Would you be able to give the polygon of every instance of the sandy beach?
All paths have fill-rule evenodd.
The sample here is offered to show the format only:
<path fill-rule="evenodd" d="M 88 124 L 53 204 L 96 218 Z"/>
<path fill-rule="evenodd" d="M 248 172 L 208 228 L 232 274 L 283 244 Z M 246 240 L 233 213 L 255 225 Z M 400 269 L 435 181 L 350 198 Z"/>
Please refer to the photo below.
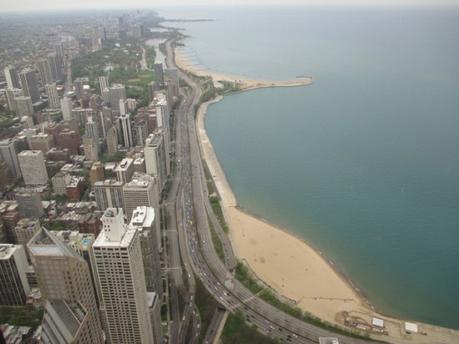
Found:
<path fill-rule="evenodd" d="M 224 215 L 230 229 L 230 238 L 237 258 L 247 264 L 256 276 L 282 296 L 294 302 L 298 307 L 328 322 L 343 325 L 344 319 L 357 319 L 362 323 L 370 325 L 374 316 L 384 320 L 387 335 L 371 334 L 374 338 L 395 343 L 459 343 L 459 331 L 444 328 L 416 322 L 420 329 L 418 334 L 406 334 L 404 330 L 404 321 L 377 313 L 347 279 L 337 272 L 331 262 L 304 241 L 291 234 L 286 230 L 274 226 L 263 220 L 246 213 L 238 207 L 237 200 L 222 169 L 206 131 L 205 118 L 208 106 L 223 99 L 219 97 L 201 105 L 197 115 L 197 127 L 201 152 L 209 168 L 219 194 Z M 243 81 L 245 85 L 253 85 L 249 89 L 258 88 L 253 86 L 261 81 L 247 79 Z M 218 80 L 231 80 L 232 76 L 216 73 Z M 182 61 L 178 66 L 192 73 L 196 72 Z M 200 71 L 201 75 L 209 75 L 213 77 L 215 73 L 208 71 Z M 280 86 L 288 86 L 281 82 Z M 277 85 L 272 85 L 263 87 L 272 87 Z M 179 54 L 176 59 L 180 60 Z"/>
<path fill-rule="evenodd" d="M 235 83 L 241 90 L 246 90 L 262 88 L 277 87 L 282 87 L 305 86 L 313 83 L 312 77 L 300 77 L 287 80 L 272 80 L 251 78 L 243 75 L 237 75 L 220 73 L 199 67 L 189 61 L 180 49 L 175 49 L 175 62 L 180 68 L 200 77 L 211 77 L 216 88 L 223 86 L 218 82 L 223 81 Z"/>
<path fill-rule="evenodd" d="M 205 129 L 205 114 L 209 105 L 223 98 L 219 97 L 213 101 L 204 104 L 199 110 L 197 118 L 198 128 L 202 151 L 221 198 L 221 204 L 230 229 L 230 237 L 236 254 L 239 259 L 245 261 L 261 280 L 273 288 L 280 294 L 295 301 L 299 307 L 328 321 L 337 323 L 336 316 L 339 311 L 369 311 L 366 303 L 342 277 L 334 271 L 324 258 L 304 242 L 286 232 L 262 220 L 252 216 L 238 208 L 236 199 L 219 163 Z"/>

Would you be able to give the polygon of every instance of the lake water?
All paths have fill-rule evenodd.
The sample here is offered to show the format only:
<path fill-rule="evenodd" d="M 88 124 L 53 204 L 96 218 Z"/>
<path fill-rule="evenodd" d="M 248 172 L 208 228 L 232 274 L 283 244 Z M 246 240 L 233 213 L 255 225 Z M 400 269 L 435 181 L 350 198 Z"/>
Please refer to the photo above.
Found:
<path fill-rule="evenodd" d="M 360 287 L 378 309 L 389 314 L 459 329 L 459 7 L 408 7 L 315 7 L 281 8 L 271 7 L 164 9 L 159 12 L 166 17 L 215 18 L 213 22 L 179 23 L 191 37 L 186 41 L 188 54 L 193 61 L 213 70 L 257 77 L 283 79 L 303 75 L 312 75 L 316 83 L 307 87 L 258 90 L 229 96 L 209 109 L 206 125 L 217 154 L 241 207 L 301 236 L 321 250 Z"/>

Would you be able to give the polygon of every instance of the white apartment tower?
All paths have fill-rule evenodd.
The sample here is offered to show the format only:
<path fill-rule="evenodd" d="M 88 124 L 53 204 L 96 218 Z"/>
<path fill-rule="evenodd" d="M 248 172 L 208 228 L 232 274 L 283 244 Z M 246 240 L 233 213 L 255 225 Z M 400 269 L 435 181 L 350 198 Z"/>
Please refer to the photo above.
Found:
<path fill-rule="evenodd" d="M 109 87 L 109 81 L 107 76 L 99 76 L 99 78 L 98 78 L 100 90 L 101 92 Z"/>
<path fill-rule="evenodd" d="M 56 83 L 52 83 L 50 84 L 46 84 L 45 87 L 45 91 L 48 97 L 48 106 L 53 109 L 57 109 L 60 107 L 60 103 L 56 85 Z"/>
<path fill-rule="evenodd" d="M 66 97 L 62 98 L 64 99 L 61 99 L 60 103 L 64 121 L 71 121 L 72 119 L 72 100 Z"/>
<path fill-rule="evenodd" d="M 152 327 L 150 317 L 139 233 L 136 229 L 126 226 L 122 209 L 108 208 L 102 217 L 103 228 L 93 245 L 93 256 L 95 271 L 101 297 L 101 308 L 106 324 L 107 336 L 111 344 L 149 344 L 154 343 Z"/>
<path fill-rule="evenodd" d="M 47 184 L 48 180 L 48 176 L 45 164 L 44 156 L 42 150 L 26 150 L 18 153 L 18 159 L 25 185 L 43 185 Z"/>
<path fill-rule="evenodd" d="M 123 196 L 125 213 L 128 220 L 130 220 L 135 209 L 140 206 L 144 206 L 158 208 L 159 200 L 160 196 L 158 186 L 156 179 L 146 174 L 139 173 L 135 172 L 130 182 L 123 185 Z"/>
<path fill-rule="evenodd" d="M 121 99 L 126 99 L 126 93 L 125 86 L 121 84 L 113 84 L 109 89 L 110 106 L 113 110 L 117 111 L 121 110 L 119 108 L 119 104 Z"/>

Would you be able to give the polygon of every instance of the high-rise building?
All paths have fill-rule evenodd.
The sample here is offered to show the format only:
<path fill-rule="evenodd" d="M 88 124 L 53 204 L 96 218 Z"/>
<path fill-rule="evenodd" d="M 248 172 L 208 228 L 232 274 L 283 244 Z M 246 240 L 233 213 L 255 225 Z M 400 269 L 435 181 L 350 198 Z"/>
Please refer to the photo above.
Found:
<path fill-rule="evenodd" d="M 90 343 L 103 344 L 103 338 L 97 305 L 96 296 L 93 289 L 91 273 L 88 263 L 77 253 L 63 242 L 54 234 L 43 228 L 27 244 L 36 273 L 39 287 L 43 298 L 50 301 L 56 299 L 65 300 L 66 302 L 81 303 L 86 310 L 88 318 L 85 337 L 89 339 L 83 343 Z"/>
<path fill-rule="evenodd" d="M 84 87 L 83 80 L 82 80 L 78 78 L 73 81 L 73 84 L 76 96 L 80 100 L 84 93 Z"/>
<path fill-rule="evenodd" d="M 138 157 L 140 158 L 136 158 L 133 163 L 134 168 L 134 172 L 142 173 L 146 173 L 145 160 L 146 159 L 142 158 Z"/>
<path fill-rule="evenodd" d="M 16 103 L 15 98 L 16 98 L 22 95 L 22 90 L 17 88 L 8 88 L 6 89 L 6 93 L 8 108 L 9 110 L 14 112 L 17 113 Z"/>
<path fill-rule="evenodd" d="M 50 54 L 49 56 L 48 54 L 47 60 L 50 67 L 53 79 L 53 81 L 60 81 L 62 78 L 61 68 L 59 66 L 58 60 L 56 55 L 54 54 Z"/>
<path fill-rule="evenodd" d="M 86 261 L 91 272 L 91 278 L 93 289 L 97 299 L 96 302 L 99 307 L 99 301 L 97 287 L 94 277 L 95 276 L 94 271 L 93 263 L 91 259 L 93 242 L 95 241 L 96 236 L 92 233 L 81 233 L 78 231 L 63 230 L 59 231 L 53 232 L 59 240 L 63 242 L 77 253 Z"/>
<path fill-rule="evenodd" d="M 133 136 L 135 145 L 139 146 L 141 147 L 145 145 L 145 141 L 148 135 L 148 123 L 143 119 L 138 119 L 136 118 L 133 125 Z"/>
<path fill-rule="evenodd" d="M 25 150 L 18 154 L 18 158 L 21 171 L 24 181 L 25 185 L 43 185 L 47 184 L 48 180 L 48 176 L 45 164 L 44 156 L 42 151 L 36 150 Z"/>
<path fill-rule="evenodd" d="M 162 288 L 160 254 L 161 246 L 161 236 L 158 219 L 155 215 L 154 209 L 150 207 L 138 207 L 134 210 L 130 225 L 131 227 L 136 228 L 139 233 L 140 237 L 146 284 L 148 294 L 152 327 L 155 343 L 162 343 L 161 308 Z"/>
<path fill-rule="evenodd" d="M 108 87 L 101 90 L 101 96 L 103 100 L 106 105 L 110 103 L 110 90 Z"/>
<path fill-rule="evenodd" d="M 128 220 L 130 220 L 133 212 L 138 206 L 145 206 L 149 207 L 158 208 L 159 200 L 159 195 L 158 186 L 155 178 L 145 174 L 134 173 L 131 181 L 123 186 L 123 191 L 124 207 L 126 216 Z"/>
<path fill-rule="evenodd" d="M 99 135 L 98 130 L 97 123 L 93 121 L 93 117 L 92 116 L 88 116 L 87 121 L 85 125 L 85 136 L 88 137 L 95 139 L 93 140 L 97 140 L 99 139 Z"/>
<path fill-rule="evenodd" d="M 166 156 L 166 152 L 164 138 L 161 131 L 157 130 L 155 133 L 150 135 L 146 140 L 144 151 L 144 155 L 146 167 L 146 173 L 157 178 L 160 190 L 162 191 L 166 183 L 168 174 L 166 164 L 167 163 Z"/>
<path fill-rule="evenodd" d="M 30 117 L 33 116 L 34 111 L 31 97 L 27 96 L 19 96 L 14 98 L 15 102 L 16 109 L 16 113 L 20 116 L 26 116 Z"/>
<path fill-rule="evenodd" d="M 98 147 L 98 141 L 91 137 L 86 137 L 86 135 L 83 139 L 83 142 L 84 154 L 87 160 L 92 162 L 97 161 L 99 160 Z"/>
<path fill-rule="evenodd" d="M 153 67 L 154 67 L 154 70 L 155 80 L 158 84 L 160 88 L 163 88 L 164 86 L 164 76 L 163 67 L 162 63 L 155 63 Z"/>
<path fill-rule="evenodd" d="M 120 135 L 121 139 L 121 143 L 125 148 L 129 148 L 134 146 L 134 144 L 132 134 L 131 123 L 129 115 L 121 115 L 118 119 L 121 132 Z"/>
<path fill-rule="evenodd" d="M 120 100 L 125 99 L 126 99 L 126 93 L 125 86 L 121 84 L 114 84 L 109 88 L 110 102 L 110 106 L 113 110 L 118 111 L 120 110 L 119 106 Z"/>
<path fill-rule="evenodd" d="M 122 116 L 127 114 L 127 104 L 125 99 L 120 99 L 119 102 L 119 112 L 121 116 L 122 114 Z"/>
<path fill-rule="evenodd" d="M 1 160 L 0 161 L 0 185 L 10 185 L 13 181 L 12 175 L 10 169 L 8 165 L 5 161 Z M 1 240 L 0 238 L 0 242 L 2 242 Z M 1 238 L 1 234 L 0 236 Z"/>
<path fill-rule="evenodd" d="M 160 234 L 159 220 L 156 216 L 154 207 L 138 206 L 133 212 L 130 222 L 130 226 L 135 228 L 139 231 L 141 240 L 142 252 L 147 290 L 156 292 L 161 296 L 162 290 L 160 267 L 161 233 Z"/>
<path fill-rule="evenodd" d="M 51 178 L 52 182 L 53 189 L 53 193 L 57 195 L 66 195 L 67 191 L 66 188 L 69 183 L 72 177 L 68 174 L 62 171 L 58 172 Z"/>
<path fill-rule="evenodd" d="M 41 59 L 37 64 L 41 80 L 41 81 L 43 85 L 50 84 L 55 81 L 54 79 L 52 70 L 49 62 L 48 59 Z"/>
<path fill-rule="evenodd" d="M 37 102 L 40 98 L 40 94 L 38 89 L 38 85 L 36 77 L 35 71 L 30 69 L 25 69 L 27 70 L 22 71 L 19 75 L 21 86 L 24 96 L 28 96 L 31 97 L 32 103 L 33 103 Z"/>
<path fill-rule="evenodd" d="M 78 155 L 79 153 L 79 149 L 81 142 L 81 138 L 79 134 L 73 130 L 68 129 L 66 128 L 61 131 L 56 135 L 56 139 L 55 139 L 57 147 L 65 149 L 69 149 L 68 150 L 71 155 Z"/>
<path fill-rule="evenodd" d="M 29 140 L 29 145 L 32 151 L 33 150 L 40 150 L 45 154 L 51 149 L 53 144 L 53 140 L 52 136 L 46 133 L 37 133 L 39 134 L 32 135 Z"/>
<path fill-rule="evenodd" d="M 103 181 L 104 179 L 104 167 L 102 163 L 98 161 L 93 163 L 90 170 L 89 177 L 91 185 L 93 185 L 98 181 Z"/>
<path fill-rule="evenodd" d="M 64 121 L 71 121 L 73 117 L 72 116 L 72 101 L 70 98 L 64 97 L 65 98 L 61 99 L 60 103 Z"/>
<path fill-rule="evenodd" d="M 123 193 L 123 183 L 119 181 L 111 179 L 108 179 L 103 181 L 96 181 L 93 187 L 95 194 L 96 202 L 99 209 L 103 211 L 108 208 L 124 208 Z"/>
<path fill-rule="evenodd" d="M 60 42 L 55 45 L 55 52 L 58 65 L 58 66 L 62 71 L 64 64 L 64 54 L 65 56 L 64 48 L 64 44 L 61 42 Z"/>
<path fill-rule="evenodd" d="M 170 124 L 169 126 L 170 118 L 170 110 L 166 94 L 163 92 L 156 92 L 155 95 L 154 104 L 156 109 L 156 113 L 157 125 L 159 129 L 162 129 L 162 133 L 164 137 L 165 153 L 166 163 L 166 167 L 167 175 L 169 175 L 170 169 Z"/>
<path fill-rule="evenodd" d="M 71 344 L 75 343 L 84 344 L 92 344 L 91 333 L 90 315 L 86 308 L 79 301 L 71 302 L 61 299 L 48 299 L 45 304 L 45 309 L 42 324 L 41 340 L 43 344 Z"/>
<path fill-rule="evenodd" d="M 122 209 L 108 208 L 101 219 L 103 224 L 103 228 L 93 245 L 94 264 L 102 302 L 101 307 L 107 326 L 107 336 L 110 343 L 115 344 L 129 343 L 148 344 L 155 343 L 149 314 L 147 294 L 139 233 L 136 229 L 125 226 Z"/>
<path fill-rule="evenodd" d="M 4 244 L 0 243 L 0 305 L 20 305 L 25 303 L 28 292 L 29 293 L 30 289 L 25 272 L 27 268 L 27 259 L 23 245 Z"/>
<path fill-rule="evenodd" d="M 99 76 L 98 80 L 99 82 L 99 87 L 101 92 L 101 94 L 104 89 L 109 88 L 109 80 L 107 76 Z"/>
<path fill-rule="evenodd" d="M 16 244 L 25 246 L 31 239 L 41 228 L 40 222 L 35 219 L 26 218 L 22 218 L 17 224 L 13 231 L 13 235 L 15 243 Z"/>
<path fill-rule="evenodd" d="M 17 155 L 19 152 L 13 139 L 6 139 L 0 141 L 0 159 L 6 162 L 14 178 L 17 178 L 21 176 L 21 171 Z"/>
<path fill-rule="evenodd" d="M 129 182 L 131 179 L 134 172 L 133 159 L 129 158 L 124 158 L 117 166 L 115 170 L 116 176 L 117 176 L 117 180 L 121 181 L 123 184 Z"/>
<path fill-rule="evenodd" d="M 33 190 L 22 189 L 15 193 L 15 197 L 18 205 L 19 214 L 23 217 L 27 218 L 36 219 L 42 217 L 44 213 L 44 209 L 43 207 L 40 193 L 36 192 Z"/>
<path fill-rule="evenodd" d="M 16 68 L 12 66 L 7 66 L 4 70 L 4 71 L 5 78 L 7 82 L 7 87 L 10 89 L 17 89 L 21 88 Z"/>
<path fill-rule="evenodd" d="M 105 139 L 106 137 L 107 132 L 108 128 L 110 128 L 112 124 L 110 120 L 105 117 L 104 111 L 98 111 L 98 113 L 96 117 L 95 116 L 95 121 L 97 124 L 99 138 Z"/>
<path fill-rule="evenodd" d="M 57 109 L 60 108 L 60 102 L 56 85 L 57 84 L 53 83 L 51 84 L 46 84 L 45 87 L 45 93 L 47 94 L 48 98 L 48 106 L 53 109 Z"/>
<path fill-rule="evenodd" d="M 117 152 L 118 150 L 118 136 L 117 132 L 116 127 L 113 126 L 108 129 L 106 139 L 107 149 L 107 153 L 109 154 L 113 154 Z"/>

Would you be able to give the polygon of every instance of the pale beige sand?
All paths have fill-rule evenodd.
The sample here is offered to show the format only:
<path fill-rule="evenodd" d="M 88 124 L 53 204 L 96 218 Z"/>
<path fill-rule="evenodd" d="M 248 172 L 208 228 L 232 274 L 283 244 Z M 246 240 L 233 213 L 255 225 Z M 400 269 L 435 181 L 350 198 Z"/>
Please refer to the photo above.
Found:
<path fill-rule="evenodd" d="M 223 73 L 220 73 L 206 69 L 204 69 L 189 62 L 187 58 L 183 54 L 180 49 L 175 49 L 175 61 L 178 67 L 191 73 L 197 76 L 206 77 L 210 77 L 214 80 L 214 85 L 218 88 L 222 86 L 218 81 L 224 81 L 231 82 L 238 86 L 242 90 L 246 90 L 271 87 L 282 87 L 303 86 L 312 84 L 312 77 L 303 77 L 286 80 L 274 80 L 256 79 L 241 75 L 235 75 Z"/>
<path fill-rule="evenodd" d="M 209 105 L 222 99 L 220 97 L 209 102 L 202 104 L 198 111 L 197 118 L 197 128 L 202 154 L 208 166 L 222 201 L 222 207 L 225 217 L 230 229 L 230 237 L 237 257 L 248 264 L 252 270 L 258 277 L 284 297 L 295 301 L 300 308 L 330 322 L 342 325 L 342 312 L 345 311 L 352 315 L 357 316 L 370 324 L 372 317 L 384 318 L 388 335 L 371 335 L 376 338 L 394 343 L 459 343 L 459 331 L 418 323 L 421 331 L 428 335 L 418 334 L 406 335 L 403 330 L 403 321 L 376 313 L 354 289 L 348 281 L 335 271 L 326 259 L 303 241 L 285 231 L 240 210 L 237 206 L 237 201 L 233 192 L 220 165 L 205 129 L 205 115 Z"/>

